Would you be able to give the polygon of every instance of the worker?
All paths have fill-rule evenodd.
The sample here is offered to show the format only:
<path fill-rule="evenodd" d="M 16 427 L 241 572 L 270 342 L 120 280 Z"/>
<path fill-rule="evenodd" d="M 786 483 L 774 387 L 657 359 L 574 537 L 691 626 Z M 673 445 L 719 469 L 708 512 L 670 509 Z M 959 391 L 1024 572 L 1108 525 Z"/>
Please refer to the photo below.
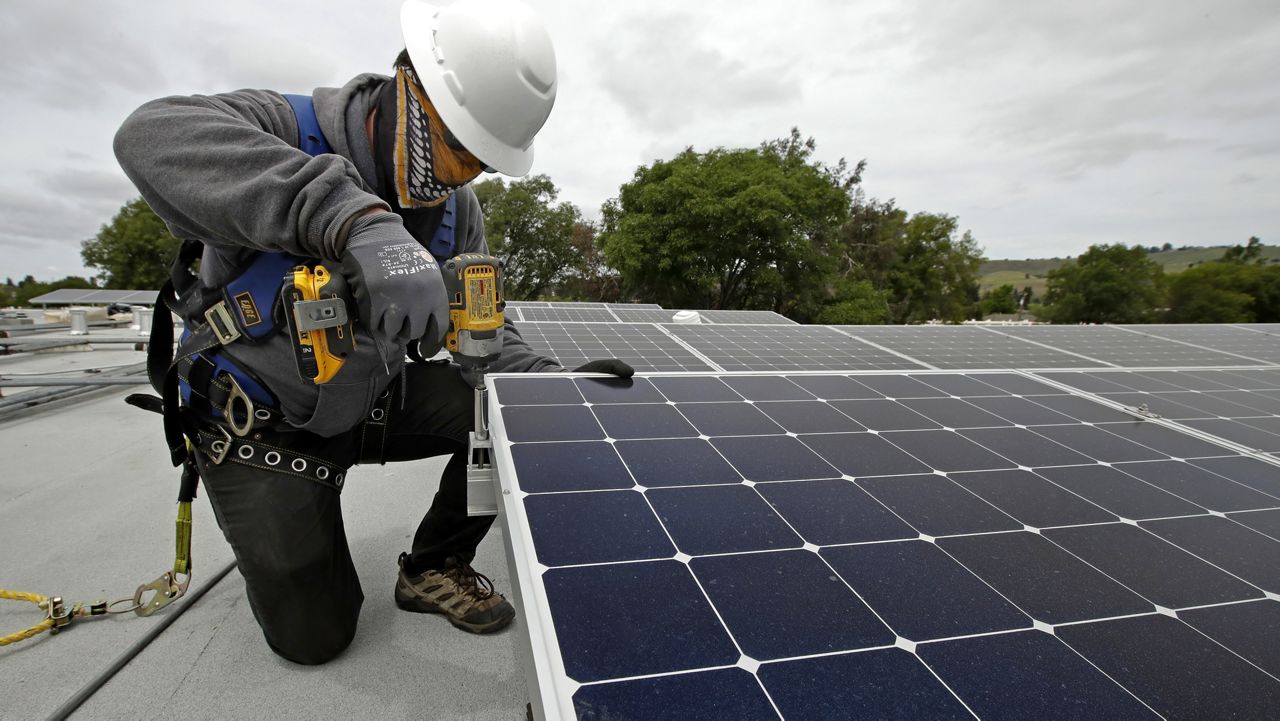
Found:
<path fill-rule="evenodd" d="M 466 632 L 489 633 L 508 626 L 516 612 L 471 563 L 494 517 L 467 517 L 465 493 L 468 436 L 474 425 L 473 386 L 455 363 L 432 361 L 449 327 L 449 310 L 440 265 L 455 254 L 488 253 L 480 204 L 468 184 L 487 169 L 516 177 L 526 175 L 534 158 L 533 140 L 551 112 L 557 89 L 554 51 L 545 27 L 529 8 L 513 0 L 461 0 L 444 8 L 410 0 L 401 7 L 400 23 L 406 49 L 395 59 L 393 77 L 364 73 L 340 88 L 318 88 L 308 97 L 258 90 L 157 99 L 132 112 L 115 137 L 116 158 L 148 203 L 184 244 L 185 261 L 199 255 L 198 277 L 176 262 L 172 289 L 186 328 L 173 368 L 182 403 L 165 402 L 166 424 L 176 415 L 222 531 L 234 551 L 254 616 L 272 650 L 297 664 L 322 664 L 339 654 L 354 638 L 363 595 L 344 532 L 339 493 L 351 465 L 448 456 L 439 488 L 406 553 L 401 554 L 393 599 L 402 610 L 443 615 Z M 319 385 L 299 375 L 293 342 L 276 309 L 285 270 L 299 263 L 319 264 L 341 274 L 351 293 L 355 347 L 331 381 Z M 533 352 L 508 323 L 502 355 L 489 369 L 496 372 L 563 371 L 556 361 Z M 633 370 L 618 360 L 604 359 L 577 368 L 629 377 Z M 170 453 L 183 452 L 181 434 Z M 423 362 L 405 363 L 406 351 Z"/>

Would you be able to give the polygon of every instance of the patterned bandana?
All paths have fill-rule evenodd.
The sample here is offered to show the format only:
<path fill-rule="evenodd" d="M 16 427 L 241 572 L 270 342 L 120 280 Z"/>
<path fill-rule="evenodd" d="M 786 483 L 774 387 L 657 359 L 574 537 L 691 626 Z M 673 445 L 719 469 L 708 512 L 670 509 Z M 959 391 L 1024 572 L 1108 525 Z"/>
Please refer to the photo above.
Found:
<path fill-rule="evenodd" d="M 448 142 L 447 129 L 425 94 L 411 69 L 400 66 L 392 82 L 395 91 L 393 96 L 383 96 L 389 101 L 394 100 L 394 114 L 385 112 L 384 118 L 394 117 L 393 143 L 383 144 L 384 137 L 378 139 L 384 148 L 391 144 L 391 166 L 395 200 L 399 208 L 408 209 L 432 207 L 440 204 L 452 193 L 478 176 L 483 170 L 483 164 L 468 152 Z M 380 103 L 380 114 L 391 109 Z"/>

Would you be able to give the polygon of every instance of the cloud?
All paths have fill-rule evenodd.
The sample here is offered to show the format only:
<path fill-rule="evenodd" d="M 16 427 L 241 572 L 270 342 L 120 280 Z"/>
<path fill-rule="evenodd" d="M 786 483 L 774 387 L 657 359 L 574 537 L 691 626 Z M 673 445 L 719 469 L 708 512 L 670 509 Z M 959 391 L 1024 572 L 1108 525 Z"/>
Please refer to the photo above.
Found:
<path fill-rule="evenodd" d="M 151 43 L 121 48 L 121 40 L 134 34 L 125 15 L 114 12 L 110 4 L 75 2 L 71 0 L 46 0 L 39 3 L 7 3 L 0 7 L 0 27 L 7 28 L 4 42 L 0 44 L 0 66 L 8 69 L 0 75 L 0 91 L 7 96 L 25 96 L 46 107 L 70 110 L 99 106 L 115 92 L 142 92 L 155 84 L 155 79 L 165 69 Z"/>
<path fill-rule="evenodd" d="M 1280 154 L 1280 137 L 1256 142 L 1237 143 L 1218 146 L 1215 150 L 1221 153 L 1228 154 L 1237 158 L 1253 158 Z"/>
<path fill-rule="evenodd" d="M 762 53 L 746 57 L 713 43 L 701 18 L 686 12 L 653 12 L 648 8 L 619 19 L 605 41 L 595 47 L 596 78 L 613 100 L 621 105 L 634 124 L 650 131 L 672 131 L 701 118 L 801 102 L 800 84 L 785 65 L 771 61 Z"/>
<path fill-rule="evenodd" d="M 530 0 L 548 22 L 560 66 L 560 97 L 538 142 L 535 172 L 546 173 L 589 216 L 642 166 L 685 148 L 752 147 L 795 126 L 817 139 L 820 160 L 868 158 L 867 195 L 897 198 L 904 209 L 957 214 L 991 255 L 1071 255 L 1093 242 L 1223 242 L 1251 234 L 1276 238 L 1280 181 L 1270 167 L 1280 151 L 1280 82 L 1280 17 L 1272 0 L 1189 0 L 1157 9 L 1139 0 L 1012 4 L 1004 0 L 939 3 L 928 0 L 793 0 L 786 5 L 716 1 L 653 0 L 641 6 L 580 0 Z M 360 72 L 383 72 L 402 45 L 397 22 L 400 0 L 371 0 L 356 12 L 337 0 L 273 3 L 226 0 L 213 12 L 201 4 L 46 1 L 0 3 L 0 61 L 11 70 L 0 77 L 7 112 L 0 118 L 0 219 L 0 261 L 20 275 L 45 266 L 76 267 L 79 241 L 92 235 L 134 192 L 115 167 L 110 138 L 128 112 L 150 98 L 259 86 L 293 93 L 341 83 Z"/>

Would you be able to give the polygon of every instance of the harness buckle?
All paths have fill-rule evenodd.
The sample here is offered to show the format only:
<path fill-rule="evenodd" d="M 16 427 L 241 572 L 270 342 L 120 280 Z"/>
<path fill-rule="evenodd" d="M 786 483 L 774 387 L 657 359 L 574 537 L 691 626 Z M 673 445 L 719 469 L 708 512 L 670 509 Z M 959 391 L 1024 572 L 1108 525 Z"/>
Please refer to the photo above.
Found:
<path fill-rule="evenodd" d="M 218 431 L 222 434 L 223 438 L 214 440 L 210 444 L 210 460 L 215 465 L 220 465 L 225 459 L 233 443 L 231 435 L 220 425 L 215 425 Z"/>
<path fill-rule="evenodd" d="M 240 437 L 246 436 L 252 429 L 255 417 L 255 408 L 252 400 L 243 390 L 233 375 L 225 374 L 230 383 L 230 389 L 226 403 L 223 409 L 224 418 L 234 434 Z M 236 412 L 237 400 L 244 405 L 244 424 L 237 423 Z"/>
<path fill-rule="evenodd" d="M 234 318 L 229 310 L 225 301 L 220 301 L 205 311 L 204 316 L 209 326 L 220 344 L 226 345 L 238 339 L 241 335 Z"/>
<path fill-rule="evenodd" d="M 346 305 L 343 299 L 338 297 L 307 301 L 298 301 L 294 303 L 294 313 L 297 331 L 302 332 L 325 329 L 345 325 L 348 321 L 348 317 Z"/>

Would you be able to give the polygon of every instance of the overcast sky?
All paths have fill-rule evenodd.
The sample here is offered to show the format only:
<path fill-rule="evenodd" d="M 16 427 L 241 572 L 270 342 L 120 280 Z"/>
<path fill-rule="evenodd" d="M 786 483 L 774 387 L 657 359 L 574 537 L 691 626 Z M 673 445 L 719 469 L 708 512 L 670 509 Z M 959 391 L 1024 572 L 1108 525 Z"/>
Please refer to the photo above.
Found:
<path fill-rule="evenodd" d="M 907 210 L 955 214 L 991 258 L 1075 255 L 1092 243 L 1208 245 L 1242 242 L 1253 234 L 1274 245 L 1280 240 L 1280 6 L 1275 0 L 1079 1 L 1066 2 L 863 0 L 856 2 L 604 2 L 536 0 L 556 44 L 560 82 L 558 102 L 536 145 L 535 173 L 545 173 L 591 218 L 638 167 L 685 148 L 753 147 L 796 126 L 815 139 L 821 160 L 868 160 L 863 189 L 871 197 L 894 198 Z M 50 278 L 83 273 L 78 247 L 135 194 L 110 152 L 113 132 L 131 110 L 149 98 L 254 87 L 296 92 L 343 83 L 359 72 L 385 72 L 400 47 L 397 0 L 214 3 L 41 0 L 8 0 L 0 5 L 0 150 L 0 276 Z"/>

